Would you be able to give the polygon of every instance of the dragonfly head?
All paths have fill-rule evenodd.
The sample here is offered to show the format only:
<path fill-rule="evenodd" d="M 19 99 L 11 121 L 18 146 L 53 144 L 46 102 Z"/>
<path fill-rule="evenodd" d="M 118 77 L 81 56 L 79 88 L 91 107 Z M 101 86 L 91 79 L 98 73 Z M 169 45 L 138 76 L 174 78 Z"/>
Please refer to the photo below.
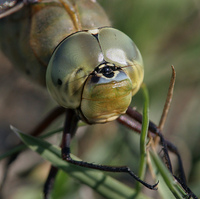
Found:
<path fill-rule="evenodd" d="M 78 114 L 82 120 L 88 123 L 102 123 L 114 120 L 115 119 L 126 111 L 131 102 L 132 96 L 138 91 L 143 80 L 143 64 L 141 55 L 137 47 L 129 37 L 120 31 L 113 28 L 103 28 L 87 31 L 80 31 L 69 36 L 58 45 L 53 54 L 50 60 L 47 71 L 46 80 L 48 89 L 55 100 L 62 106 L 68 108 L 76 109 Z"/>

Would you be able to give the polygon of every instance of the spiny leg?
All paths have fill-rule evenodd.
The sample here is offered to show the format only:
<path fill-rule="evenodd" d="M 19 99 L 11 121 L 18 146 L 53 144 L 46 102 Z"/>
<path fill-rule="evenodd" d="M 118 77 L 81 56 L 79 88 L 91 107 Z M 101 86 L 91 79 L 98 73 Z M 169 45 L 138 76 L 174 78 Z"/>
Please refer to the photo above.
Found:
<path fill-rule="evenodd" d="M 191 190 L 187 185 L 186 178 L 185 176 L 183 167 L 182 162 L 180 155 L 176 146 L 175 146 L 170 142 L 166 140 L 165 140 L 167 145 L 171 152 L 173 152 L 177 156 L 179 164 L 179 173 L 180 171 L 179 177 L 178 177 L 174 175 L 173 175 L 176 179 L 186 191 L 188 194 L 189 198 L 191 198 L 191 197 L 195 199 L 199 199 L 198 198 Z"/>
<path fill-rule="evenodd" d="M 168 141 L 166 141 L 161 133 L 157 127 L 156 129 L 156 125 L 151 122 L 150 123 L 150 128 L 151 132 L 153 132 L 157 134 L 160 138 L 161 145 L 167 146 L 167 148 L 177 156 L 179 165 L 179 169 L 178 169 L 180 173 L 178 177 L 173 174 L 173 172 L 171 172 L 172 174 L 175 178 L 181 185 L 186 192 L 186 194 L 187 192 L 190 199 L 191 197 L 195 199 L 199 199 L 198 198 L 191 190 L 187 185 L 186 179 L 185 177 L 185 173 L 183 167 L 182 161 L 179 153 L 177 148 L 171 143 Z M 166 149 L 164 152 L 165 153 Z"/>
<path fill-rule="evenodd" d="M 186 184 L 186 179 L 184 171 L 182 162 L 181 157 L 178 150 L 176 146 L 175 146 L 170 142 L 167 140 L 165 140 L 166 143 L 169 150 L 177 156 L 178 161 L 179 165 L 179 169 L 178 169 L 180 173 L 179 175 L 181 180 Z"/>
<path fill-rule="evenodd" d="M 135 131 L 139 133 L 141 132 L 142 119 L 142 115 L 140 113 L 133 109 L 129 107 L 126 113 L 128 114 L 126 115 L 123 115 L 121 116 L 116 120 L 120 123 Z M 161 136 L 161 145 L 164 143 L 163 149 L 164 147 L 164 153 L 166 153 L 167 155 L 166 161 L 167 163 L 168 168 L 171 168 L 170 170 L 172 174 L 172 168 L 173 167 L 169 166 L 168 165 L 171 165 L 171 162 L 168 153 L 168 149 L 176 154 L 177 154 L 179 163 L 181 170 L 181 174 L 183 171 L 183 175 L 184 173 L 182 163 L 180 156 L 177 149 L 173 144 L 168 141 L 164 140 L 164 138 L 162 134 L 160 132 L 155 124 L 150 121 L 149 124 L 149 131 L 153 136 L 158 135 L 160 138 Z M 130 116 L 130 118 L 127 117 L 127 115 Z M 183 179 L 185 179 L 184 176 Z M 130 119 L 131 118 L 131 121 Z"/>
<path fill-rule="evenodd" d="M 71 133 L 72 137 L 73 137 L 75 133 L 77 128 L 77 124 L 79 120 L 77 117 L 77 116 L 74 111 L 75 110 L 69 109 L 65 109 L 66 115 L 64 127 L 64 131 L 65 133 L 68 129 Z M 51 191 L 52 191 L 54 183 L 58 170 L 59 169 L 51 165 L 49 173 L 44 186 L 43 193 L 44 195 L 44 199 L 48 199 Z M 61 149 L 64 144 L 65 140 L 63 138 L 62 140 L 61 145 Z"/>
<path fill-rule="evenodd" d="M 63 133 L 62 144 L 62 155 L 63 159 L 72 164 L 84 167 L 100 170 L 110 172 L 122 172 L 127 173 L 133 177 L 134 179 L 138 181 L 145 186 L 150 189 L 156 190 L 157 189 L 156 187 L 158 183 L 151 185 L 143 181 L 132 172 L 129 167 L 125 166 L 115 166 L 99 165 L 91 163 L 80 161 L 73 160 L 70 156 L 70 141 L 71 139 L 74 135 L 76 131 L 77 127 L 78 119 L 74 110 L 69 110 L 69 113 L 71 114 L 67 114 L 64 131 Z"/>
<path fill-rule="evenodd" d="M 168 149 L 177 156 L 179 165 L 180 177 L 180 178 L 186 185 L 186 180 L 183 167 L 182 161 L 180 155 L 176 146 L 175 146 L 170 142 L 164 139 L 164 137 L 158 128 L 153 122 L 149 121 L 149 129 L 150 133 L 156 135 L 160 137 L 160 142 L 163 147 L 164 154 L 165 160 L 167 164 L 167 166 L 171 173 L 173 173 L 172 170 L 171 162 L 169 157 L 168 150 Z M 130 107 L 129 107 L 127 111 L 127 115 L 134 119 L 138 122 L 142 124 L 142 116 L 141 114 Z"/>
<path fill-rule="evenodd" d="M 8 16 L 16 12 L 17 12 L 23 8 L 23 7 L 28 5 L 31 4 L 37 3 L 41 1 L 42 0 L 15 0 L 17 1 L 12 0 L 14 1 L 9 3 L 6 1 L 2 1 L 4 2 L 0 3 L 0 19 Z"/>
<path fill-rule="evenodd" d="M 149 130 L 152 131 L 152 132 L 160 137 L 160 141 L 162 146 L 163 146 L 164 156 L 166 163 L 167 166 L 171 173 L 172 173 L 172 169 L 171 160 L 170 160 L 168 152 L 167 147 L 165 140 L 163 136 L 160 132 L 156 125 L 150 121 L 149 122 Z M 126 112 L 127 116 L 128 114 L 129 116 L 137 121 L 142 124 L 142 120 L 143 116 L 141 114 L 130 107 L 129 106 Z"/>
<path fill-rule="evenodd" d="M 175 146 L 170 142 L 164 139 L 163 135 L 162 134 L 158 128 L 154 123 L 150 121 L 149 124 L 149 133 L 151 133 L 151 135 L 158 135 L 160 138 L 160 142 L 163 147 L 164 153 L 167 154 L 167 158 L 165 154 L 165 160 L 168 161 L 167 165 L 172 174 L 185 190 L 188 194 L 190 199 L 191 196 L 192 197 L 196 199 L 197 199 L 197 196 L 191 191 L 187 185 L 184 171 L 182 161 L 180 155 L 176 146 Z M 129 107 L 126 113 L 126 115 L 121 115 L 117 120 L 118 122 L 139 133 L 141 132 L 142 116 L 140 113 L 133 109 L 134 108 Z M 179 168 L 180 175 L 179 178 L 174 175 L 172 171 L 172 166 L 170 170 L 169 164 L 170 166 L 171 164 L 169 157 L 168 152 L 167 148 L 168 149 L 177 156 L 178 160 Z"/>
<path fill-rule="evenodd" d="M 44 199 L 48 199 L 49 197 L 49 195 L 51 191 L 53 188 L 55 179 L 58 172 L 58 168 L 55 167 L 51 165 L 49 173 L 47 178 L 43 189 Z"/>

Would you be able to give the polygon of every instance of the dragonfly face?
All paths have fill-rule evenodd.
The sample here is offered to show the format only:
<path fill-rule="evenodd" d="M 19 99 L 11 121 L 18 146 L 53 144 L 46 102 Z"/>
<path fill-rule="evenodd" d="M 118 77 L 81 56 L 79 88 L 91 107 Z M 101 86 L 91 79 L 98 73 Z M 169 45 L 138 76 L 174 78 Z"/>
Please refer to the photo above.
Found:
<path fill-rule="evenodd" d="M 106 27 L 103 28 L 87 31 L 78 32 L 68 37 L 58 45 L 51 58 L 47 69 L 46 82 L 48 88 L 51 94 L 58 103 L 63 107 L 77 109 L 78 112 L 81 118 L 88 123 L 100 123 L 110 121 L 116 119 L 121 114 L 125 112 L 131 101 L 132 96 L 138 91 L 143 79 L 143 65 L 141 56 L 139 50 L 129 37 L 120 31 L 113 28 Z"/>
<path fill-rule="evenodd" d="M 102 123 L 116 119 L 119 115 L 124 113 L 130 104 L 132 96 L 137 92 L 143 80 L 143 62 L 139 50 L 128 36 L 121 32 L 113 28 L 108 28 L 110 24 L 108 19 L 102 8 L 95 2 L 87 0 L 78 0 L 74 1 L 60 0 L 54 0 L 52 1 L 42 1 L 25 6 L 21 10 L 3 18 L 0 22 L 0 32 L 1 36 L 0 41 L 1 48 L 14 64 L 28 75 L 41 84 L 45 86 L 45 73 L 46 75 L 46 84 L 53 98 L 62 106 L 68 108 L 75 109 L 82 120 L 88 123 Z M 8 46 L 8 40 L 12 43 L 17 45 Z"/>

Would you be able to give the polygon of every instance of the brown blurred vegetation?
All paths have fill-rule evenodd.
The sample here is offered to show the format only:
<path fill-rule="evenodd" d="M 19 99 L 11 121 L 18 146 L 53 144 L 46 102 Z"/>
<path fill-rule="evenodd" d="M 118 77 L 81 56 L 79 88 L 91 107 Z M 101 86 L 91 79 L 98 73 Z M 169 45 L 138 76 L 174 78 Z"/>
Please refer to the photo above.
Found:
<path fill-rule="evenodd" d="M 164 130 L 165 137 L 176 145 L 179 149 L 183 160 L 187 178 L 191 189 L 200 197 L 200 176 L 200 72 L 200 4 L 198 0 L 175 0 L 164 1 L 154 0 L 150 1 L 146 0 L 112 0 L 108 1 L 104 0 L 99 0 L 109 16 L 114 27 L 119 29 L 124 32 L 132 38 L 140 50 L 145 64 L 145 82 L 149 90 L 150 100 L 150 119 L 158 124 L 161 115 L 166 96 L 171 74 L 171 70 L 170 66 L 174 65 L 177 73 L 177 77 L 172 105 Z M 17 138 L 11 131 L 9 127 L 10 124 L 25 132 L 29 132 L 44 116 L 55 104 L 50 98 L 46 90 L 28 80 L 15 69 L 3 55 L 0 56 L 0 149 L 3 153 L 17 144 Z M 88 161 L 113 165 L 130 165 L 137 174 L 139 152 L 138 142 L 139 136 L 132 133 L 113 122 L 105 125 L 91 126 L 88 128 L 83 128 L 78 133 L 72 147 L 72 152 L 79 155 Z M 30 152 L 26 152 L 27 156 L 22 155 L 16 163 L 12 166 L 12 170 L 8 177 L 8 182 L 5 187 L 5 199 L 39 198 L 43 183 L 45 179 L 45 175 L 48 171 L 48 165 L 43 163 L 38 165 L 36 162 L 41 162 L 37 156 Z M 56 187 L 57 193 L 57 199 L 64 198 L 85 198 L 89 199 L 101 197 L 92 192 L 91 189 L 81 185 L 63 174 L 57 180 L 61 183 Z M 142 96 L 140 92 L 133 98 L 132 106 L 136 106 L 141 112 L 142 108 Z M 132 180 L 123 174 L 121 175 L 113 174 L 113 176 L 133 186 Z M 3 162 L 0 162 L 0 168 L 2 172 Z M 144 192 L 149 192 L 145 188 Z M 37 161 L 33 160 L 35 156 Z"/>

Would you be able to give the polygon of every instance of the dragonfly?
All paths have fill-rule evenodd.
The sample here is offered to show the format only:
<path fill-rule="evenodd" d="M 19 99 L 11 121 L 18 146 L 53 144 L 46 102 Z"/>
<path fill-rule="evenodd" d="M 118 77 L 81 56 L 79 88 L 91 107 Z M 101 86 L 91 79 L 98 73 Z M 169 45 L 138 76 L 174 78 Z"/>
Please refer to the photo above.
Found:
<path fill-rule="evenodd" d="M 51 113 L 57 115 L 65 112 L 66 116 L 61 144 L 62 154 L 63 159 L 72 164 L 99 170 L 114 172 L 123 172 L 127 173 L 146 187 L 150 189 L 156 190 L 158 183 L 152 185 L 145 182 L 138 177 L 126 166 L 110 166 L 100 165 L 72 159 L 70 155 L 70 142 L 76 132 L 80 119 L 88 124 L 106 123 L 117 119 L 120 122 L 128 126 L 128 120 L 120 116 L 126 114 L 141 123 L 143 118 L 129 107 L 133 95 L 137 93 L 143 81 L 144 73 L 143 61 L 140 51 L 130 37 L 118 30 L 112 27 L 106 13 L 96 1 L 86 0 L 7 0 L 0 4 L 0 35 L 2 35 L 0 44 L 3 51 L 13 64 L 29 77 L 41 85 L 46 86 L 53 99 L 62 107 Z M 44 187 L 44 199 L 49 198 L 51 184 L 57 173 L 58 169 L 52 166 Z M 162 142 L 166 145 L 165 150 L 166 154 L 168 153 L 166 148 L 176 151 L 172 144 L 165 141 L 158 129 L 153 123 L 150 123 L 149 129 L 152 133 L 160 136 Z M 183 185 L 188 192 L 189 189 L 186 185 L 184 177 L 182 177 Z M 142 130 L 137 127 L 132 127 L 137 131 Z M 8 43 L 17 43 L 16 45 L 8 45 Z M 169 158 L 168 159 L 170 169 L 172 171 Z M 37 129 L 35 134 L 39 133 Z"/>

